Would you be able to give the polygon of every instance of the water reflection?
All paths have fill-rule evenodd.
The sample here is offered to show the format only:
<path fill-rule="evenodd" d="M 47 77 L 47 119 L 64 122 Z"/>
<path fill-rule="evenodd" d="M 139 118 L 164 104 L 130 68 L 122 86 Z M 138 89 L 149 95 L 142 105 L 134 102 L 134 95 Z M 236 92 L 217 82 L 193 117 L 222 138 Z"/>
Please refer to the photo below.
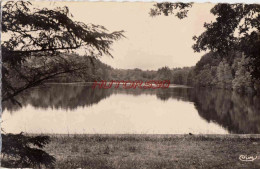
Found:
<path fill-rule="evenodd" d="M 208 121 L 212 121 L 218 123 L 232 133 L 241 133 L 247 134 L 251 133 L 260 134 L 260 98 L 255 96 L 253 98 L 252 96 L 240 95 L 236 93 L 225 90 L 211 90 L 195 90 L 194 97 L 193 101 L 200 116 Z"/>
<path fill-rule="evenodd" d="M 54 84 L 40 88 L 36 88 L 17 97 L 17 99 L 24 107 L 15 106 L 8 102 L 3 102 L 3 109 L 4 111 L 3 118 L 12 118 L 20 116 L 14 114 L 20 114 L 29 108 L 33 111 L 44 114 L 48 111 L 55 110 L 62 114 L 66 111 L 74 112 L 74 121 L 70 123 L 80 124 L 76 118 L 88 113 L 88 117 L 81 117 L 86 120 L 81 123 L 92 123 L 86 119 L 92 118 L 96 120 L 94 127 L 99 128 L 97 132 L 110 132 L 114 133 L 121 132 L 138 132 L 138 128 L 142 127 L 144 133 L 147 130 L 152 129 L 154 133 L 172 134 L 188 132 L 203 133 L 225 133 L 225 131 L 231 133 L 255 133 L 260 134 L 260 98 L 255 96 L 253 97 L 242 95 L 226 90 L 201 89 L 177 87 L 166 89 L 98 89 L 93 90 L 90 85 L 75 85 Z M 113 128 L 110 124 L 105 128 L 101 128 L 96 125 L 104 126 L 108 119 L 115 122 Z M 125 124 L 122 124 L 125 128 L 119 131 L 115 131 L 120 122 Z M 108 114 L 99 114 L 93 118 L 93 113 L 102 111 Z M 158 112 L 160 113 L 161 123 L 156 123 Z M 147 121 L 147 125 L 143 126 L 144 121 Z M 132 127 L 136 125 L 136 130 Z M 5 115 L 5 112 L 11 115 Z M 63 131 L 54 131 L 58 133 Z M 110 126 L 111 130 L 107 130 Z M 157 99 L 154 99 L 155 95 Z M 206 129 L 201 128 L 206 127 Z"/>

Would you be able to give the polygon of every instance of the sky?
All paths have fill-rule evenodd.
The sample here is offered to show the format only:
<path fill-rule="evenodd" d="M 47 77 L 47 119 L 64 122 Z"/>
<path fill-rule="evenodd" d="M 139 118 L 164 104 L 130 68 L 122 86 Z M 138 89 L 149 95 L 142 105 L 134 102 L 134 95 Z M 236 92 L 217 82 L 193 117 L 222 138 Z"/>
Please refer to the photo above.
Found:
<path fill-rule="evenodd" d="M 204 53 L 194 53 L 192 46 L 195 42 L 191 39 L 195 35 L 200 35 L 205 30 L 203 26 L 205 22 L 209 22 L 214 21 L 214 16 L 210 13 L 210 9 L 215 5 L 210 3 L 196 3 L 190 10 L 187 18 L 181 20 L 173 15 L 169 16 L 165 16 L 149 17 L 149 11 L 153 6 L 154 2 L 35 2 L 35 5 L 41 7 L 68 6 L 69 9 L 76 21 L 101 25 L 105 26 L 110 32 L 115 31 L 124 30 L 126 38 L 121 39 L 113 44 L 111 52 L 114 57 L 104 56 L 99 60 L 115 68 L 129 69 L 138 68 L 145 70 L 156 70 L 161 67 L 166 66 L 171 68 L 175 67 L 194 66 L 199 60 Z"/>

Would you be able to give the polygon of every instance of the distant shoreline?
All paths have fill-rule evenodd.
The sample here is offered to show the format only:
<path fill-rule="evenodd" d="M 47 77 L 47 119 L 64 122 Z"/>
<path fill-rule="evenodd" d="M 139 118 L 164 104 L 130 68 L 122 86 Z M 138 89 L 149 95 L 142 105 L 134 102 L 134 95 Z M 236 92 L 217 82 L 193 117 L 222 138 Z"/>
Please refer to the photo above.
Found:
<path fill-rule="evenodd" d="M 115 137 L 119 138 L 130 137 L 134 137 L 153 138 L 159 138 L 157 139 L 164 138 L 181 138 L 190 137 L 190 135 L 188 134 L 97 134 L 75 134 L 71 133 L 67 134 L 46 133 L 26 133 L 24 134 L 33 136 L 40 135 L 46 135 L 52 137 L 75 137 L 73 136 L 80 137 L 106 137 L 111 138 Z M 240 139 L 238 138 L 244 139 L 248 139 L 253 138 L 260 139 L 260 134 L 192 134 L 191 136 L 194 138 L 225 138 Z"/>
<path fill-rule="evenodd" d="M 67 85 L 72 84 L 92 84 L 96 82 L 48 82 L 43 84 L 69 84 Z M 194 87 L 190 86 L 175 84 L 171 83 L 169 87 L 169 88 L 178 87 L 188 88 L 192 88 Z M 119 83 L 122 84 L 124 83 Z M 127 84 L 129 84 L 128 82 Z"/>

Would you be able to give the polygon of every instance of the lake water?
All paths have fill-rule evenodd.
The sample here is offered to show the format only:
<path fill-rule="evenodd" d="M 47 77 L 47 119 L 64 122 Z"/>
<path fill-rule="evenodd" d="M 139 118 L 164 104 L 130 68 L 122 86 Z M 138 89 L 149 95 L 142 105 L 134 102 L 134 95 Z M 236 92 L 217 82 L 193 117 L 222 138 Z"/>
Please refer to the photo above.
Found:
<path fill-rule="evenodd" d="M 2 127 L 5 132 L 17 133 L 21 132 L 36 133 L 73 134 L 185 134 L 189 133 L 200 134 L 227 134 L 231 133 L 260 134 L 260 98 L 255 96 L 247 96 L 224 90 L 199 89 L 175 86 L 165 89 L 92 89 L 90 84 L 78 83 L 80 84 L 50 84 L 43 87 L 32 89 L 15 98 L 21 103 L 22 107 L 14 105 L 10 102 L 3 102 Z"/>

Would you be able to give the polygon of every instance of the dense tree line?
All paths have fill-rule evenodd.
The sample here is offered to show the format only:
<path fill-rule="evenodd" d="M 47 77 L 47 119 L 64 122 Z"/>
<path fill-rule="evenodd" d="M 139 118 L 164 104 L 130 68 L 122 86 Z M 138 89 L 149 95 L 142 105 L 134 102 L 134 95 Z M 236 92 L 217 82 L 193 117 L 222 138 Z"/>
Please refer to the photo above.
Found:
<path fill-rule="evenodd" d="M 110 66 L 101 62 L 99 59 L 94 58 L 90 58 L 86 56 L 81 56 L 74 54 L 75 56 L 72 57 L 68 56 L 68 58 L 75 58 L 79 62 L 84 64 L 87 68 L 86 70 L 81 72 L 77 71 L 71 74 L 64 75 L 58 76 L 54 79 L 47 81 L 50 82 L 88 82 L 99 81 L 104 80 L 109 81 L 113 80 L 118 81 L 132 81 L 139 80 L 143 81 L 156 80 L 170 80 L 173 84 L 188 85 L 188 80 L 189 72 L 193 69 L 190 67 L 178 68 L 174 68 L 170 69 L 170 68 L 166 66 L 158 69 L 159 70 L 143 70 L 138 68 L 132 69 L 121 69 L 113 68 Z"/>
<path fill-rule="evenodd" d="M 190 74 L 189 84 L 195 86 L 199 86 L 212 87 L 228 89 L 233 89 L 240 92 L 253 93 L 260 90 L 259 80 L 253 78 L 251 74 L 253 70 L 249 67 L 250 58 L 246 57 L 246 56 L 239 52 L 233 52 L 229 57 L 233 59 L 226 60 L 228 59 L 222 57 L 215 53 L 209 53 L 203 56 L 201 59 L 191 71 Z"/>
<path fill-rule="evenodd" d="M 77 71 L 69 75 L 57 76 L 57 78 L 48 82 L 90 82 L 104 80 L 108 81 L 115 80 L 122 81 L 122 80 L 126 81 L 130 80 L 131 81 L 140 80 L 144 81 L 155 80 L 169 80 L 173 84 L 185 85 L 201 87 L 210 87 L 226 89 L 233 89 L 240 92 L 253 93 L 260 90 L 260 84 L 259 80 L 253 78 L 251 73 L 252 69 L 248 68 L 250 58 L 247 57 L 240 52 L 234 52 L 230 53 L 229 59 L 223 58 L 217 53 L 210 52 L 204 55 L 198 62 L 194 67 L 170 68 L 166 66 L 158 69 L 159 70 L 142 70 L 137 68 L 135 69 L 115 69 L 108 65 L 103 63 L 99 60 L 95 58 L 90 58 L 86 56 L 79 56 L 76 54 L 72 54 L 75 56 L 71 57 L 72 53 L 66 57 L 71 58 L 75 58 L 79 62 L 84 64 L 87 68 L 86 70 L 81 72 Z"/>

